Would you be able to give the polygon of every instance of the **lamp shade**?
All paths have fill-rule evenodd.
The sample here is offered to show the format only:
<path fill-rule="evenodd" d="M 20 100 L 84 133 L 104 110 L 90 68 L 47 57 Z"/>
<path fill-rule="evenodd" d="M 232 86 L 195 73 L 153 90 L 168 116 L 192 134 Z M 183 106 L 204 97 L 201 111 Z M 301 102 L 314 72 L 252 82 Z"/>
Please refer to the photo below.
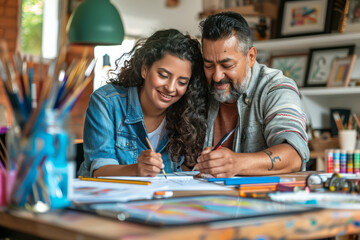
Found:
<path fill-rule="evenodd" d="M 111 4 L 109 0 L 86 0 L 78 6 L 71 15 L 66 29 L 68 38 L 70 44 L 82 44 L 105 45 L 120 45 L 124 38 L 124 29 L 120 15 L 115 6 Z"/>

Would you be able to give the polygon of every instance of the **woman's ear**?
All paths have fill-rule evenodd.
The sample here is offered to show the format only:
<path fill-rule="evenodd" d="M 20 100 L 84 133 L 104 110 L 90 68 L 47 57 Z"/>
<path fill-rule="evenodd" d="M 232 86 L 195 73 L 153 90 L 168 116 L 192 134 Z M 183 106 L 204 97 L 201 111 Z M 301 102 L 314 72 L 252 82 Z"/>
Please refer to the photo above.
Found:
<path fill-rule="evenodd" d="M 257 51 L 255 47 L 251 47 L 247 54 L 247 58 L 248 62 L 250 68 L 253 67 L 254 63 L 255 65 L 256 59 Z"/>
<path fill-rule="evenodd" d="M 145 78 L 147 73 L 147 69 L 148 69 L 146 65 L 144 63 L 141 68 L 141 75 L 144 80 Z"/>

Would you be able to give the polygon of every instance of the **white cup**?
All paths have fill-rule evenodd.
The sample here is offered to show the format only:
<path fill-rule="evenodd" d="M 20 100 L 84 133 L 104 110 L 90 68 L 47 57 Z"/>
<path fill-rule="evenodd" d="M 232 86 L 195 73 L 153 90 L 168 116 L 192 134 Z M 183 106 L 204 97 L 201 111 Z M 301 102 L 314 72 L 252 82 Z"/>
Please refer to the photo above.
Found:
<path fill-rule="evenodd" d="M 338 132 L 339 138 L 339 144 L 341 149 L 349 151 L 353 151 L 355 149 L 357 137 L 356 130 L 352 129 L 348 129 L 350 130 L 341 130 Z"/>

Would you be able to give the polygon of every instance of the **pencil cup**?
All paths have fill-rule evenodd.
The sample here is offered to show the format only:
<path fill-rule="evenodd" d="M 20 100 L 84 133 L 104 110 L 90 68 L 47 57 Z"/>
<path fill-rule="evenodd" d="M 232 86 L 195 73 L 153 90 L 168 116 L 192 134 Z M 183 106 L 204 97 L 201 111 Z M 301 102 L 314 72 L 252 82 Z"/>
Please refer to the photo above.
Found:
<path fill-rule="evenodd" d="M 70 206 L 69 189 L 70 182 L 73 177 L 71 173 L 71 165 L 68 160 L 72 159 L 74 152 L 72 142 L 73 141 L 71 133 L 66 130 L 64 125 L 65 119 L 61 119 L 54 110 L 46 110 L 45 114 L 38 126 L 30 135 L 28 140 L 24 144 L 20 144 L 20 139 L 13 138 L 9 145 L 10 155 L 10 162 L 15 164 L 18 170 L 16 180 L 13 187 L 10 201 L 13 204 L 37 212 L 43 212 L 52 209 L 56 209 Z"/>
<path fill-rule="evenodd" d="M 339 145 L 341 149 L 345 150 L 352 151 L 355 149 L 357 137 L 356 132 L 356 130 L 352 129 L 350 130 L 340 130 L 338 134 L 339 136 Z"/>

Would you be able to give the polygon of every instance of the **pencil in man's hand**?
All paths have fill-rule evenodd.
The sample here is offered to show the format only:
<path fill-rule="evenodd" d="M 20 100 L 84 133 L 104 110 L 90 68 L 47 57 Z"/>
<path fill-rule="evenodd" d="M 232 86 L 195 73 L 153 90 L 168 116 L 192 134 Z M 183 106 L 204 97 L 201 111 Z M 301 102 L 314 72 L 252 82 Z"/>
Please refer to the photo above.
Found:
<path fill-rule="evenodd" d="M 220 141 L 213 149 L 213 150 L 217 150 L 220 149 L 227 139 L 235 132 L 236 128 L 233 129 L 229 132 L 224 135 L 224 136 Z"/>
<path fill-rule="evenodd" d="M 151 150 L 154 151 L 154 149 L 153 149 L 151 144 L 148 138 L 146 138 L 146 140 Z M 161 170 L 165 178 L 167 179 L 167 176 L 163 168 Z"/>

